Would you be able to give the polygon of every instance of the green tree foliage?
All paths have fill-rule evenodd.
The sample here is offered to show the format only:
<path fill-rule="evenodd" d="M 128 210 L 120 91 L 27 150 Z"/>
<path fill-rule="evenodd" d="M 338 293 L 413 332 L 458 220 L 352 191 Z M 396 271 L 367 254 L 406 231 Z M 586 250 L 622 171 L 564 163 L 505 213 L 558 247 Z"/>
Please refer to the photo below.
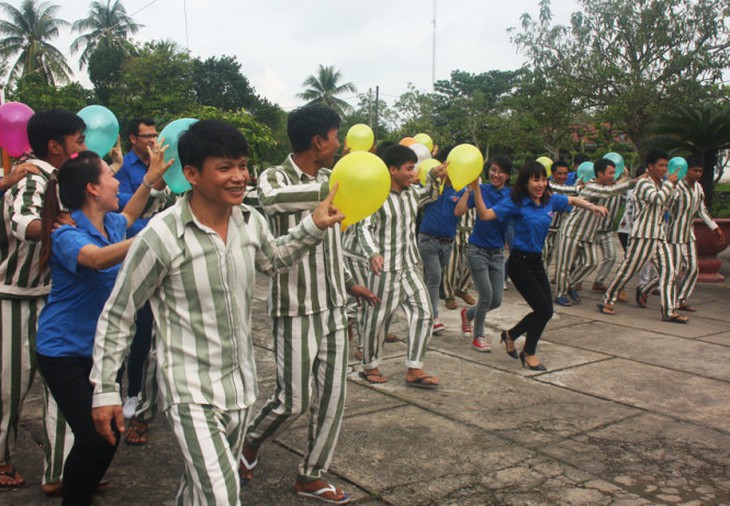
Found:
<path fill-rule="evenodd" d="M 135 23 L 131 17 L 127 15 L 126 10 L 120 0 L 108 0 L 104 1 L 94 1 L 90 4 L 89 15 L 85 18 L 73 22 L 72 30 L 81 34 L 73 41 L 70 48 L 73 53 L 77 52 L 83 48 L 79 61 L 79 68 L 83 68 L 87 63 L 97 47 L 102 43 L 108 47 L 125 46 L 129 44 L 128 37 L 144 26 Z"/>
<path fill-rule="evenodd" d="M 669 149 L 673 148 L 683 154 L 690 153 L 702 155 L 705 163 L 705 170 L 701 179 L 708 207 L 712 204 L 712 190 L 714 182 L 714 173 L 718 163 L 718 152 L 730 148 L 730 103 L 721 104 L 709 102 L 698 106 L 673 105 L 666 113 L 655 120 L 649 127 L 649 132 L 657 136 L 652 139 L 657 145 Z"/>
<path fill-rule="evenodd" d="M 93 83 L 97 104 L 108 106 L 115 88 L 122 79 L 123 66 L 126 60 L 134 49 L 134 46 L 114 45 L 110 45 L 103 40 L 98 43 L 88 59 L 87 69 L 90 81 Z"/>
<path fill-rule="evenodd" d="M 29 74 L 17 80 L 10 94 L 12 100 L 24 103 L 35 111 L 39 111 L 58 108 L 76 112 L 92 102 L 92 92 L 84 88 L 77 82 L 58 87 L 46 83 L 39 74 Z"/>
<path fill-rule="evenodd" d="M 530 68 L 543 76 L 548 86 L 556 90 L 555 94 L 565 94 L 588 112 L 609 111 L 615 120 L 620 122 L 633 142 L 639 147 L 644 138 L 648 124 L 668 103 L 694 101 L 707 95 L 708 86 L 721 79 L 721 72 L 729 65 L 730 27 L 726 21 L 727 0 L 578 0 L 581 10 L 572 14 L 570 26 L 553 25 L 549 0 L 540 0 L 540 18 L 534 21 L 529 14 L 523 14 L 521 32 L 514 32 L 512 40 L 530 60 Z"/>
<path fill-rule="evenodd" d="M 241 65 L 234 57 L 223 56 L 219 57 L 211 57 L 203 61 L 199 59 L 193 59 L 193 85 L 197 102 L 201 104 L 216 107 L 228 111 L 233 111 L 243 108 L 250 108 L 257 98 L 248 80 L 240 71 Z"/>
<path fill-rule="evenodd" d="M 352 82 L 341 83 L 342 75 L 340 71 L 336 70 L 334 66 L 325 66 L 320 64 L 316 75 L 311 75 L 307 77 L 303 83 L 305 90 L 301 93 L 297 94 L 298 97 L 308 101 L 308 104 L 319 103 L 329 107 L 337 112 L 342 116 L 351 111 L 352 107 L 344 100 L 337 96 L 346 93 L 356 93 L 356 88 Z"/>
<path fill-rule="evenodd" d="M 14 79 L 33 73 L 39 74 L 45 83 L 51 84 L 68 82 L 72 71 L 68 65 L 64 56 L 65 55 L 49 42 L 59 36 L 59 29 L 69 23 L 57 17 L 59 6 L 46 2 L 37 3 L 36 0 L 23 0 L 19 9 L 5 2 L 0 2 L 0 10 L 4 11 L 8 19 L 0 19 L 0 35 L 5 35 L 0 41 L 0 57 L 5 58 L 18 57 L 11 68 L 9 78 Z"/>

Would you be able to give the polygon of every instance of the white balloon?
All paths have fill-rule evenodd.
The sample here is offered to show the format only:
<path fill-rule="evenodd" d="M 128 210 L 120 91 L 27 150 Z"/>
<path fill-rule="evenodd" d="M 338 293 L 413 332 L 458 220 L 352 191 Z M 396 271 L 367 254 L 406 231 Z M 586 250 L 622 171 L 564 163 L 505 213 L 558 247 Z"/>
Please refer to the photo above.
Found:
<path fill-rule="evenodd" d="M 416 154 L 418 158 L 416 165 L 417 166 L 423 161 L 431 158 L 430 152 L 426 146 L 419 143 L 415 143 L 409 146 Z"/>

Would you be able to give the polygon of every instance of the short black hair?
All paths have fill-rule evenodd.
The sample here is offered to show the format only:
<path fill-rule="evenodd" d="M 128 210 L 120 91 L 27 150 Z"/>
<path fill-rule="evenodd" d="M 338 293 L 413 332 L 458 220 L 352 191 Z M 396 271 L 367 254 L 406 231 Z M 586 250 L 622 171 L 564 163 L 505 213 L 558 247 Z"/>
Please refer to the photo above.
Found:
<path fill-rule="evenodd" d="M 669 156 L 666 152 L 659 150 L 650 150 L 646 157 L 646 162 L 647 166 L 655 164 L 661 159 L 669 160 Z"/>
<path fill-rule="evenodd" d="M 567 161 L 561 158 L 553 163 L 552 166 L 552 172 L 554 172 L 556 168 L 560 167 L 564 167 L 570 171 L 570 166 Z"/>
<path fill-rule="evenodd" d="M 76 114 L 63 110 L 55 109 L 35 113 L 28 122 L 27 129 L 29 143 L 35 156 L 40 159 L 45 159 L 48 155 L 48 142 L 52 140 L 62 143 L 66 137 L 85 131 L 86 125 L 83 119 Z"/>
<path fill-rule="evenodd" d="M 131 135 L 135 135 L 135 136 L 139 134 L 139 128 L 140 124 L 144 124 L 146 126 L 156 126 L 156 122 L 152 119 L 148 118 L 132 118 L 128 123 L 128 134 Z"/>
<path fill-rule="evenodd" d="M 577 153 L 573 158 L 573 164 L 575 165 L 579 165 L 583 163 L 583 162 L 590 161 L 589 157 L 583 153 Z"/>
<path fill-rule="evenodd" d="M 178 143 L 178 153 L 182 166 L 190 165 L 200 171 L 206 159 L 210 157 L 217 157 L 235 159 L 249 155 L 249 146 L 243 134 L 233 126 L 225 122 L 217 120 L 201 120 L 191 125 L 180 137 Z"/>
<path fill-rule="evenodd" d="M 605 158 L 601 158 L 595 162 L 594 167 L 594 172 L 597 176 L 600 173 L 604 173 L 607 169 L 610 166 L 615 168 L 615 163 L 611 160 Z"/>
<path fill-rule="evenodd" d="M 504 172 L 511 175 L 512 171 L 513 165 L 512 161 L 510 157 L 506 155 L 497 155 L 490 160 L 487 165 L 486 163 L 484 169 L 488 171 L 492 164 L 496 165 Z"/>
<path fill-rule="evenodd" d="M 411 149 L 409 147 L 396 144 L 386 149 L 382 158 L 388 168 L 393 167 L 399 168 L 404 164 L 408 162 L 417 163 L 418 158 L 415 152 Z"/>
<path fill-rule="evenodd" d="M 700 167 L 704 169 L 705 164 L 704 162 L 704 158 L 700 155 L 695 155 L 697 154 L 687 157 L 686 159 L 688 166 L 688 168 L 696 167 Z"/>
<path fill-rule="evenodd" d="M 339 128 L 341 120 L 338 114 L 331 109 L 321 105 L 313 104 L 296 109 L 289 113 L 287 128 L 287 133 L 294 153 L 300 153 L 310 149 L 312 138 L 317 135 L 326 139 L 330 130 Z"/>
<path fill-rule="evenodd" d="M 382 159 L 384 151 L 397 143 L 390 141 L 384 141 L 380 143 L 379 143 L 375 150 L 375 155 Z"/>

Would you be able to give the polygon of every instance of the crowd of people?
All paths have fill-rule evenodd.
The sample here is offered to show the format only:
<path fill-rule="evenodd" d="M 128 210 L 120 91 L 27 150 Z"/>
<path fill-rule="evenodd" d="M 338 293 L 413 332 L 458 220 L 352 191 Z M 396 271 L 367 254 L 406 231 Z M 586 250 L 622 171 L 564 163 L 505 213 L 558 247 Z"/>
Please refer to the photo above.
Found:
<path fill-rule="evenodd" d="M 340 432 L 345 405 L 350 341 L 357 346 L 360 379 L 376 385 L 390 381 L 379 368 L 390 322 L 400 308 L 407 318 L 404 386 L 437 390 L 442 380 L 423 369 L 430 338 L 446 329 L 438 317 L 441 297 L 447 310 L 457 309 L 457 295 L 468 305 L 461 309 L 461 332 L 478 352 L 492 350 L 484 325 L 490 311 L 501 305 L 506 275 L 532 310 L 499 336 L 507 354 L 532 370 L 547 370 L 537 356 L 537 346 L 556 304 L 579 304 L 581 283 L 597 268 L 593 289 L 606 293 L 598 311 L 611 316 L 630 277 L 649 264 L 656 266 L 636 290 L 636 302 L 645 308 L 648 295 L 658 286 L 663 321 L 685 324 L 698 269 L 691 223 L 698 216 L 722 237 L 706 210 L 701 185 L 702 159 L 690 158 L 686 177 L 666 176 L 668 155 L 650 152 L 644 174 L 616 179 L 614 161 L 597 159 L 594 179 L 582 184 L 562 159 L 553 164 L 551 176 L 542 164 L 528 161 L 514 176 L 511 159 L 499 155 L 485 165 L 484 173 L 464 189 L 454 190 L 448 175 L 447 149 L 436 154 L 442 162 L 419 184 L 416 153 L 406 145 L 382 144 L 375 149 L 390 171 L 391 189 L 379 211 L 342 231 L 339 224 L 344 217 L 332 204 L 337 187 L 328 181 L 340 146 L 338 114 L 317 104 L 292 111 L 287 119 L 291 153 L 282 164 L 262 171 L 256 189 L 260 210 L 242 203 L 250 181 L 247 139 L 231 125 L 214 120 L 198 121 L 178 138 L 178 157 L 191 191 L 177 197 L 165 189 L 165 145 L 151 119 L 135 118 L 129 125 L 130 152 L 123 157 L 118 146 L 110 153 L 111 165 L 85 148 L 85 123 L 75 114 L 58 110 L 39 112 L 27 124 L 33 156 L 17 165 L 0 181 L 4 227 L 0 242 L 0 315 L 2 383 L 0 402 L 0 488 L 17 488 L 26 482 L 12 462 L 22 404 L 38 368 L 43 386 L 44 468 L 41 487 L 45 495 L 62 497 L 64 505 L 89 505 L 95 492 L 109 484 L 103 479 L 121 441 L 142 446 L 158 406 L 165 416 L 181 450 L 185 469 L 177 495 L 178 504 L 240 504 L 241 488 L 254 478 L 261 450 L 300 416 L 309 412 L 308 441 L 293 484 L 296 494 L 336 504 L 349 503 L 350 495 L 325 479 Z M 276 391 L 257 413 L 251 410 L 259 392 L 250 322 L 255 270 L 271 276 L 269 308 L 276 360 Z M 615 253 L 614 222 L 625 198 L 621 242 L 627 254 L 610 282 Z M 126 362 L 128 389 L 124 403 L 120 392 Z M 556 261 L 554 290 L 547 273 L 552 259 Z M 467 291 L 473 282 L 478 296 L 476 302 Z M 515 341 L 526 337 L 519 353 Z"/>

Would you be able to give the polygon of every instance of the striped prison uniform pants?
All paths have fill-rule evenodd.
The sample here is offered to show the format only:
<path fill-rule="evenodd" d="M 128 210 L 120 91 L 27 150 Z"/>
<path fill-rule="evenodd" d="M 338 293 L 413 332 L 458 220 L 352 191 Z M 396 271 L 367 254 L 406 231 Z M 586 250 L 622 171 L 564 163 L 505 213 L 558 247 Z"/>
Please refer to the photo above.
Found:
<path fill-rule="evenodd" d="M 282 316 L 273 318 L 274 347 L 276 359 L 276 390 L 248 428 L 246 438 L 251 447 L 258 448 L 268 439 L 274 437 L 291 425 L 300 415 L 310 411 L 308 446 L 299 467 L 298 480 L 310 481 L 321 478 L 322 472 L 326 472 L 333 456 L 341 425 L 345 405 L 348 344 L 345 307 L 337 307 L 332 309 L 309 315 L 293 317 Z"/>
<path fill-rule="evenodd" d="M 684 243 L 669 243 L 669 247 L 672 263 L 677 274 L 675 291 L 676 297 L 672 306 L 674 310 L 680 305 L 685 303 L 692 294 L 696 285 L 699 273 L 696 245 L 696 241 L 692 241 Z M 649 293 L 660 284 L 660 276 L 653 276 L 651 280 L 642 288 L 644 292 Z"/>
<path fill-rule="evenodd" d="M 406 368 L 422 368 L 423 360 L 432 331 L 433 322 L 430 298 L 419 266 L 409 268 L 383 272 L 378 276 L 371 273 L 368 287 L 381 298 L 381 304 L 374 306 L 366 306 L 363 321 L 363 363 L 365 369 L 376 369 L 379 364 L 387 324 L 397 309 L 402 307 L 408 323 Z"/>
<path fill-rule="evenodd" d="M 469 266 L 466 255 L 466 249 L 474 218 L 469 211 L 460 220 L 455 237 L 453 248 L 446 271 L 443 274 L 443 287 L 446 298 L 454 298 L 456 291 L 466 292 L 472 284 L 471 272 Z"/>
<path fill-rule="evenodd" d="M 2 370 L 0 377 L 0 463 L 9 463 L 16 447 L 20 415 L 22 404 L 32 384 L 36 369 L 35 344 L 38 317 L 45 303 L 45 297 L 0 299 L 0 358 Z M 43 433 L 44 467 L 41 484 L 62 482 L 63 464 L 73 444 L 73 435 L 46 384 L 41 377 L 43 400 Z"/>
<path fill-rule="evenodd" d="M 150 345 L 150 350 L 143 365 L 142 374 L 142 383 L 139 395 L 139 401 L 133 418 L 147 424 L 152 422 L 156 414 L 159 390 L 157 382 L 157 355 L 154 328 L 152 338 Z"/>
<path fill-rule="evenodd" d="M 569 236 L 558 234 L 556 258 L 556 297 L 565 296 L 568 290 L 582 282 L 598 265 L 597 250 L 595 243 L 582 240 Z"/>
<path fill-rule="evenodd" d="M 545 270 L 547 275 L 549 268 L 549 266 L 552 260 L 558 236 L 558 229 L 549 229 L 543 246 L 542 259 Z"/>
<path fill-rule="evenodd" d="M 174 433 L 183 456 L 184 469 L 175 502 L 180 506 L 197 505 L 241 505 L 240 494 L 241 488 L 238 473 L 238 460 L 242 450 L 249 409 L 224 410 L 211 405 L 187 404 L 173 404 L 165 412 L 168 422 Z"/>
<path fill-rule="evenodd" d="M 348 325 L 352 326 L 357 333 L 358 339 L 358 349 L 362 351 L 362 334 L 361 327 L 364 311 L 365 302 L 359 301 L 352 295 L 348 295 L 347 312 Z M 344 258 L 346 268 L 352 276 L 355 284 L 367 287 L 369 266 L 365 261 L 345 255 Z"/>
<path fill-rule="evenodd" d="M 614 305 L 618 294 L 625 286 L 635 273 L 642 269 L 649 261 L 653 262 L 659 274 L 661 313 L 663 318 L 668 318 L 673 311 L 675 296 L 675 276 L 671 252 L 668 244 L 663 239 L 631 237 L 629 244 L 626 257 L 619 267 L 616 274 L 608 288 L 604 298 L 604 303 Z M 639 286 L 642 291 L 646 292 L 645 287 Z"/>
<path fill-rule="evenodd" d="M 596 235 L 596 242 L 600 249 L 603 258 L 597 268 L 595 282 L 604 284 L 608 281 L 614 265 L 617 259 L 617 254 L 615 245 L 614 236 L 612 231 L 599 231 Z"/>

